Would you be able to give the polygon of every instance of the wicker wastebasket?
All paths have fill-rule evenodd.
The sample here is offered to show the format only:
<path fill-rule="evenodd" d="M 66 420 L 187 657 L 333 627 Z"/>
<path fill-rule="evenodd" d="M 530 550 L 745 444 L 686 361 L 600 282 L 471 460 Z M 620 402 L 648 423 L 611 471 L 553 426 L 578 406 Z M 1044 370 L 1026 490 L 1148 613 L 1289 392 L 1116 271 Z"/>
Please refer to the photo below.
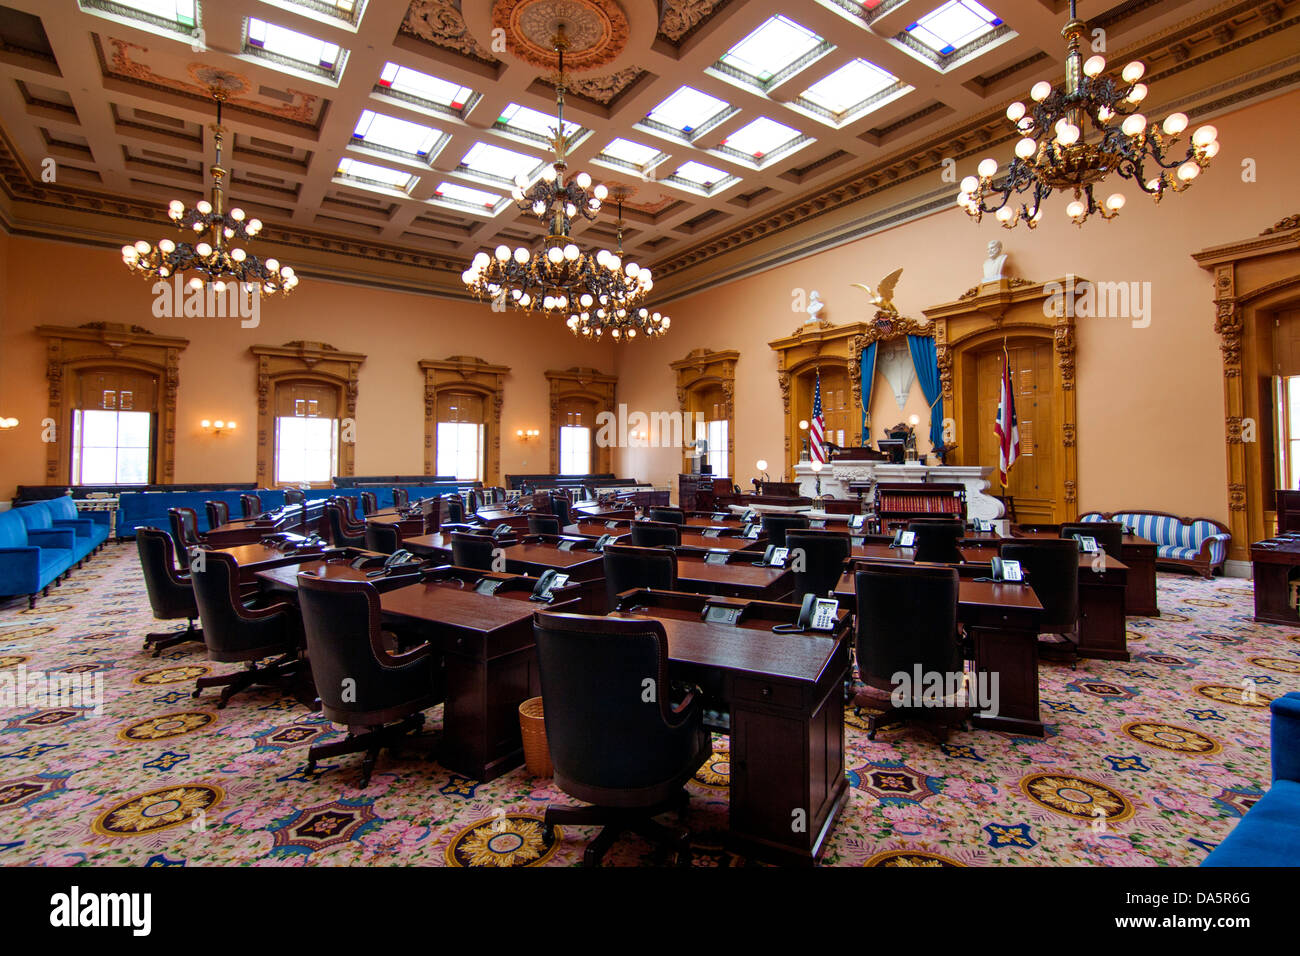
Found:
<path fill-rule="evenodd" d="M 531 775 L 544 778 L 552 777 L 554 773 L 545 728 L 542 697 L 534 697 L 523 702 L 519 707 L 519 714 L 524 755 L 526 768 Z"/>

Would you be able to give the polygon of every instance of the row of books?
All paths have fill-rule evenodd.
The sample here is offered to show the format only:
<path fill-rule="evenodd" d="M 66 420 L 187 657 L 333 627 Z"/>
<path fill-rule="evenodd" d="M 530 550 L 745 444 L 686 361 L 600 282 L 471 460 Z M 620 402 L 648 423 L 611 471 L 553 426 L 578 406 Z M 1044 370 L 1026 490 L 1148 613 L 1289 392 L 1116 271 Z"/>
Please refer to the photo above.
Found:
<path fill-rule="evenodd" d="M 880 492 L 880 499 L 877 503 L 877 511 L 881 513 L 938 514 L 960 514 L 964 511 L 961 497 L 948 492 L 939 494 Z"/>

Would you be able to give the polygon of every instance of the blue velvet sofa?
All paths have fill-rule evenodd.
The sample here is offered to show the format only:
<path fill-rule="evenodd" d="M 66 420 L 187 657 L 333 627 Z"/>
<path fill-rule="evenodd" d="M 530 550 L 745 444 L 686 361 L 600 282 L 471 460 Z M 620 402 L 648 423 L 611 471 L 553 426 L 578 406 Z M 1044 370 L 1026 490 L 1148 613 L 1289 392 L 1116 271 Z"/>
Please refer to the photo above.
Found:
<path fill-rule="evenodd" d="M 29 531 L 37 529 L 66 528 L 74 531 L 73 561 L 79 564 L 103 545 L 109 534 L 109 513 L 104 511 L 79 514 L 71 498 L 64 496 L 59 498 L 21 504 L 17 511 Z"/>
<path fill-rule="evenodd" d="M 1201 865 L 1213 867 L 1293 867 L 1300 866 L 1300 692 L 1291 692 L 1272 701 L 1271 749 L 1272 769 L 1272 785 L 1265 795 L 1252 806 L 1219 846 L 1212 851 Z"/>
<path fill-rule="evenodd" d="M 30 529 L 21 515 L 21 509 L 10 509 L 0 513 L 0 598 L 27 596 L 30 607 L 34 606 L 36 597 L 59 579 L 75 562 L 76 530 L 69 527 L 39 527 Z"/>

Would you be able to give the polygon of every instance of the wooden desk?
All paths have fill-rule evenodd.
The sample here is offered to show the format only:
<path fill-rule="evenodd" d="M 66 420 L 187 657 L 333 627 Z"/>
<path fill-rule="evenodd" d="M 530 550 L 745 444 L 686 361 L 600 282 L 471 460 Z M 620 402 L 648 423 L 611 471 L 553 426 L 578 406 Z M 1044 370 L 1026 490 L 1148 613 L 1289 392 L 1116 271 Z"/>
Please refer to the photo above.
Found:
<path fill-rule="evenodd" d="M 415 627 L 444 654 L 447 694 L 444 706 L 444 738 L 438 759 L 443 766 L 484 783 L 519 765 L 523 759 L 518 712 L 520 702 L 541 694 L 532 626 L 532 614 L 539 609 L 578 611 L 577 601 L 546 604 L 530 601 L 528 590 L 488 596 L 460 586 L 454 579 L 413 584 L 382 594 L 381 605 L 384 615 Z"/>
<path fill-rule="evenodd" d="M 578 504 L 573 506 L 572 510 L 574 519 L 580 521 L 590 519 L 603 521 L 607 520 L 622 519 L 635 519 L 635 508 L 623 505 Z"/>
<path fill-rule="evenodd" d="M 552 568 L 569 575 L 571 583 L 579 585 L 580 593 L 579 609 L 581 613 L 604 614 L 608 608 L 605 589 L 603 553 L 587 550 L 561 551 L 556 541 L 532 541 L 506 546 L 503 550 L 506 572 L 535 576 Z"/>
<path fill-rule="evenodd" d="M 1037 634 L 1043 608 L 1029 585 L 986 582 L 963 576 L 959 584 L 958 616 L 974 646 L 975 664 L 978 671 L 998 675 L 999 709 L 997 715 L 978 713 L 971 719 L 978 727 L 1035 736 L 1044 736 L 1039 703 Z M 836 586 L 836 597 L 856 610 L 856 588 L 852 571 L 842 575 Z"/>
<path fill-rule="evenodd" d="M 474 514 L 473 519 L 489 527 L 494 528 L 502 524 L 508 524 L 514 531 L 526 533 L 528 528 L 528 514 L 500 508 L 484 508 Z M 545 512 L 533 512 L 537 514 L 545 514 Z"/>
<path fill-rule="evenodd" d="M 1300 613 L 1292 603 L 1292 578 L 1300 579 L 1300 572 L 1295 571 L 1300 565 L 1300 538 L 1279 537 L 1252 543 L 1250 550 L 1254 583 L 1255 621 L 1300 627 Z"/>
<path fill-rule="evenodd" d="M 230 555 L 239 567 L 241 583 L 253 582 L 257 572 L 282 565 L 298 564 L 311 557 L 322 555 L 327 548 L 323 545 L 291 552 L 286 552 L 258 543 L 218 549 L 214 549 Z"/>
<path fill-rule="evenodd" d="M 708 515 L 688 515 L 685 520 L 686 527 L 705 528 L 716 527 L 736 530 L 744 528 L 744 522 L 734 517 L 718 518 Z"/>
<path fill-rule="evenodd" d="M 366 581 L 382 592 L 405 586 L 419 580 L 419 570 L 415 568 L 384 576 L 368 577 L 366 569 L 353 568 L 351 562 L 356 555 L 343 558 L 303 561 L 266 568 L 255 572 L 256 581 L 264 588 L 297 597 L 299 574 L 306 574 L 332 581 Z M 359 552 L 372 555 L 381 561 L 387 556 L 379 553 Z"/>
<path fill-rule="evenodd" d="M 677 582 L 679 590 L 699 594 L 708 594 L 764 601 L 783 601 L 789 597 L 794 587 L 794 573 L 787 568 L 756 567 L 742 558 L 726 565 L 710 565 L 701 557 L 683 554 L 678 556 Z"/>
<path fill-rule="evenodd" d="M 617 540 L 630 532 L 631 521 L 622 519 L 614 520 L 608 522 L 584 519 L 576 522 L 577 533 L 585 536 L 598 538 L 603 535 L 608 534 Z"/>
<path fill-rule="evenodd" d="M 371 523 L 397 526 L 404 539 L 408 535 L 414 536 L 423 533 L 424 523 L 423 515 L 418 513 L 413 516 L 406 516 L 395 509 L 385 509 L 365 516 L 364 523 Z"/>
<path fill-rule="evenodd" d="M 660 620 L 667 634 L 670 674 L 720 689 L 723 704 L 730 712 L 730 778 L 728 842 L 740 852 L 788 863 L 813 864 L 820 855 L 848 794 L 844 763 L 843 689 L 849 670 L 849 612 L 842 608 L 835 631 L 828 635 L 771 633 L 772 623 L 793 623 L 799 611 L 797 606 L 741 601 L 757 614 L 737 625 L 708 624 L 698 620 L 706 597 L 665 592 L 632 591 L 621 596 L 635 611 L 614 613 L 616 617 Z"/>
<path fill-rule="evenodd" d="M 276 512 L 270 512 L 251 518 L 234 519 L 209 530 L 206 536 L 207 544 L 222 549 L 258 542 L 264 536 L 277 533 L 296 532 L 310 533 L 314 531 L 320 533 L 319 525 L 323 510 L 323 501 L 313 501 L 305 508 L 301 505 L 289 505 Z"/>
<path fill-rule="evenodd" d="M 704 550 L 749 551 L 764 551 L 768 541 L 765 536 L 755 539 L 733 536 L 726 536 L 710 537 L 703 534 L 684 532 L 680 535 L 680 547 L 685 548 Z"/>
<path fill-rule="evenodd" d="M 1141 616 L 1159 616 L 1156 570 L 1156 546 L 1154 542 L 1136 535 L 1127 533 L 1123 536 L 1120 560 L 1126 569 L 1127 575 L 1124 610 L 1126 615 Z M 1039 538 L 1054 538 L 1058 536 L 1048 531 L 1027 531 L 1013 527 L 1011 541 L 1018 537 Z"/>
<path fill-rule="evenodd" d="M 437 561 L 450 563 L 453 559 L 452 554 L 450 534 L 437 532 L 432 534 L 414 536 L 409 538 L 404 537 L 401 546 L 412 553 L 422 557 L 427 557 Z"/>

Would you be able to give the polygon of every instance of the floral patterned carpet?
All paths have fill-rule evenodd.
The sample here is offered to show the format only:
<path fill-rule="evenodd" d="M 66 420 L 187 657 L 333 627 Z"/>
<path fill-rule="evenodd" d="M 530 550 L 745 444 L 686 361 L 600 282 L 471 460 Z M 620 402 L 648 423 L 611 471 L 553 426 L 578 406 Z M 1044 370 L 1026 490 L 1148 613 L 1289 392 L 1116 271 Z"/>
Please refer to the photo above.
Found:
<path fill-rule="evenodd" d="M 383 754 L 369 788 L 357 790 L 359 755 L 324 761 L 314 778 L 304 776 L 307 747 L 334 729 L 269 687 L 242 692 L 224 711 L 215 708 L 216 691 L 190 699 L 195 677 L 234 665 L 210 665 L 197 644 L 182 645 L 154 658 L 142 650 L 142 634 L 168 628 L 150 615 L 133 542 L 110 546 L 29 611 L 24 600 L 0 607 L 0 670 L 103 674 L 107 700 L 101 717 L 64 707 L 0 708 L 0 863 L 61 865 L 576 865 L 594 828 L 561 828 L 548 844 L 539 824 L 548 801 L 571 802 L 550 783 L 518 769 L 486 785 L 445 771 L 416 745 L 400 755 Z M 1044 663 L 1039 681 L 1048 736 L 1039 740 L 986 731 L 954 732 L 942 746 L 922 727 L 886 727 L 870 742 L 860 716 L 846 715 L 850 797 L 822 858 L 825 865 L 1196 865 L 1269 785 L 1268 700 L 1300 686 L 1300 629 L 1253 624 L 1250 581 L 1160 575 L 1161 618 L 1128 618 L 1131 663 L 1081 661 L 1077 670 Z M 727 740 L 719 737 L 715 754 L 690 786 L 695 866 L 735 866 L 749 862 L 722 848 L 727 798 Z M 658 860 L 651 845 L 627 835 L 606 856 L 606 865 L 645 865 Z"/>

